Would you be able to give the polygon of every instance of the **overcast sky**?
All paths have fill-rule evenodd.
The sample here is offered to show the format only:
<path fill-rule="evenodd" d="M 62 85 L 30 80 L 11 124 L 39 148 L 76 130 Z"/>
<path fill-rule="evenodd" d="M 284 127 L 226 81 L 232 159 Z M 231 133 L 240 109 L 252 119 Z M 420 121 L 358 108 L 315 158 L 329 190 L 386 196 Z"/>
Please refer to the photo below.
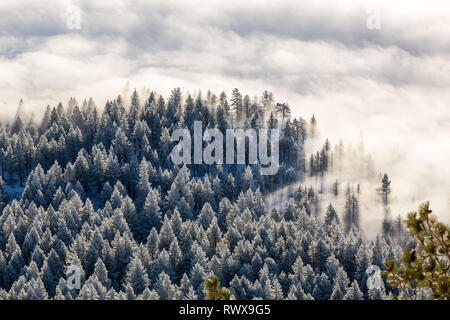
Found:
<path fill-rule="evenodd" d="M 236 87 L 252 96 L 266 89 L 273 92 L 277 101 L 289 101 L 295 115 L 308 118 L 315 113 L 323 136 L 329 137 L 333 144 L 343 138 L 345 142 L 356 142 L 362 132 L 367 148 L 375 158 L 378 171 L 390 173 L 400 210 L 413 209 L 418 201 L 430 199 L 436 211 L 450 221 L 450 165 L 450 105 L 450 4 L 448 0 L 424 1 L 344 1 L 262 1 L 139 1 L 26 1 L 17 0 L 0 3 L 0 116 L 12 115 L 22 97 L 28 110 L 41 111 L 48 104 L 66 103 L 72 95 L 79 101 L 91 95 L 99 106 L 120 93 L 128 79 L 132 87 L 148 87 L 166 95 L 176 85 L 188 90 L 230 91 Z M 73 5 L 81 9 L 81 29 L 74 30 L 68 16 L 73 10 Z"/>

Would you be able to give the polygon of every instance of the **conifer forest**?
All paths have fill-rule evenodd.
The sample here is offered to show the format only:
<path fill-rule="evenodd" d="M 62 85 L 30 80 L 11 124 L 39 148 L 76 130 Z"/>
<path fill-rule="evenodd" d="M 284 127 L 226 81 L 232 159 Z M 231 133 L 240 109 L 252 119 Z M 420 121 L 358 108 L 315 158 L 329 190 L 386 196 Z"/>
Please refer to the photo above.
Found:
<path fill-rule="evenodd" d="M 399 218 L 393 219 L 386 214 L 377 237 L 369 240 L 360 227 L 360 216 L 364 214 L 359 203 L 360 186 L 324 178 L 338 172 L 347 151 L 341 143 L 333 147 L 327 140 L 307 158 L 304 147 L 320 125 L 314 119 L 288 118 L 289 105 L 275 105 L 272 93 L 266 91 L 254 100 L 234 89 L 230 100 L 225 93 L 183 97 L 178 87 L 166 98 L 152 91 L 147 97 L 140 97 L 136 91 L 132 94 L 129 107 L 125 107 L 121 96 L 107 102 L 100 110 L 92 99 L 79 105 L 74 98 L 65 106 L 48 107 L 42 119 L 23 121 L 20 108 L 13 122 L 0 127 L 1 190 L 0 243 L 0 296 L 4 299 L 204 299 L 204 280 L 213 275 L 239 299 L 387 299 L 394 289 L 385 283 L 376 289 L 367 287 L 367 269 L 371 264 L 385 270 L 386 260 L 398 258 L 404 247 L 414 248 L 415 244 Z M 178 127 L 192 128 L 195 119 L 200 119 L 204 128 L 262 128 L 282 128 L 280 139 L 280 166 L 276 175 L 260 175 L 259 164 L 173 165 L 169 153 L 177 142 L 171 141 L 171 132 Z M 70 290 L 66 284 L 66 269 L 73 265 L 81 267 L 81 288 Z M 380 190 L 373 190 L 388 211 L 391 191 L 389 177 L 385 174 L 379 182 Z M 368 155 L 350 150 L 364 174 L 377 178 Z M 335 208 L 334 199 L 342 199 L 344 206 Z M 322 198 L 332 199 L 328 204 Z"/>
<path fill-rule="evenodd" d="M 273 315 L 292 302 L 259 302 L 255 300 L 448 300 L 450 293 L 450 109 L 450 29 L 448 0 L 398 2 L 385 0 L 312 1 L 308 0 L 189 1 L 97 0 L 13 0 L 0 3 L 0 305 L 21 300 L 51 300 L 51 304 L 77 305 L 86 300 L 147 300 L 145 307 L 162 305 L 165 313 L 177 312 L 177 316 L 206 316 L 193 311 L 220 315 L 207 300 L 224 300 Z M 308 301 L 300 304 L 321 308 Z"/>

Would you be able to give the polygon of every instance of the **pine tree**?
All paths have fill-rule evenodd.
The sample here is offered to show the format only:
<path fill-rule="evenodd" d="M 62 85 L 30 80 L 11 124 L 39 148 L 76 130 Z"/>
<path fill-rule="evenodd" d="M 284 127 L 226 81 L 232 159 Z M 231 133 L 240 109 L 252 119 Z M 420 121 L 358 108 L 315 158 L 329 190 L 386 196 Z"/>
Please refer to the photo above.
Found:
<path fill-rule="evenodd" d="M 412 299 L 416 299 L 424 296 L 430 299 L 448 299 L 450 292 L 450 270 L 449 266 L 450 256 L 450 227 L 438 221 L 435 217 L 431 216 L 432 211 L 429 208 L 429 201 L 420 205 L 418 211 L 409 213 L 405 223 L 410 233 L 415 237 L 417 245 L 415 250 L 404 249 L 399 266 L 394 259 L 387 261 L 386 271 L 382 273 L 387 276 L 388 284 L 401 290 L 401 298 Z M 431 289 L 431 294 L 426 293 Z M 398 298 L 395 294 L 393 297 Z"/>
<path fill-rule="evenodd" d="M 349 283 L 349 280 L 346 273 L 345 272 L 342 268 L 338 269 L 338 270 L 334 279 L 334 284 L 333 289 L 330 300 L 343 300 L 347 292 L 347 288 Z"/>
<path fill-rule="evenodd" d="M 391 182 L 387 174 L 384 174 L 381 183 L 381 187 L 377 190 L 381 197 L 384 212 L 382 226 L 383 235 L 387 236 L 389 233 L 391 229 L 392 225 L 392 220 L 390 216 L 390 210 L 389 206 L 390 202 L 389 196 L 391 192 L 391 188 L 390 186 Z"/>
<path fill-rule="evenodd" d="M 109 290 L 111 287 L 111 281 L 108 276 L 108 272 L 103 262 L 100 257 L 99 257 L 95 265 L 93 275 L 95 275 L 100 282 L 105 288 Z"/>
<path fill-rule="evenodd" d="M 276 112 L 281 114 L 283 126 L 284 128 L 285 119 L 290 115 L 291 111 L 290 106 L 286 103 L 277 103 L 275 107 L 276 108 Z"/>
<path fill-rule="evenodd" d="M 176 238 L 175 237 L 171 244 L 168 251 L 170 259 L 170 261 L 172 265 L 175 270 L 176 271 L 180 270 L 181 264 L 183 257 L 180 247 Z"/>
<path fill-rule="evenodd" d="M 333 187 L 332 188 L 334 196 L 337 197 L 339 194 L 339 184 L 337 178 L 333 184 Z"/>
<path fill-rule="evenodd" d="M 139 169 L 139 179 L 137 187 L 136 196 L 136 203 L 138 212 L 141 211 L 144 206 L 147 196 L 149 193 L 151 189 L 148 172 L 149 174 L 149 169 L 148 162 L 144 159 L 140 162 Z"/>
<path fill-rule="evenodd" d="M 345 300 L 363 300 L 363 295 L 359 287 L 357 282 L 356 281 L 353 281 L 351 285 L 348 289 L 346 293 L 343 298 Z"/>
<path fill-rule="evenodd" d="M 332 293 L 333 288 L 331 283 L 328 278 L 324 273 L 320 273 L 322 274 L 318 275 L 315 281 L 316 284 L 313 291 L 313 295 L 314 299 L 319 300 L 328 300 L 330 297 Z"/>
<path fill-rule="evenodd" d="M 383 176 L 381 183 L 381 187 L 378 189 L 377 189 L 381 196 L 383 205 L 388 205 L 389 203 L 389 196 L 391 192 L 391 188 L 390 186 L 391 182 L 389 179 L 388 175 L 385 173 Z"/>
<path fill-rule="evenodd" d="M 204 286 L 205 296 L 205 300 L 230 300 L 232 295 L 231 291 L 225 288 L 221 288 L 220 285 L 218 276 L 214 276 L 205 280 Z"/>
<path fill-rule="evenodd" d="M 238 122 L 242 120 L 243 110 L 242 100 L 242 96 L 237 88 L 234 88 L 232 92 L 231 105 L 235 111 L 236 117 L 236 119 Z"/>
<path fill-rule="evenodd" d="M 354 226 L 359 229 L 359 202 L 357 197 L 353 194 L 348 194 L 346 198 L 343 220 L 346 232 L 347 232 Z"/>
<path fill-rule="evenodd" d="M 158 192 L 154 189 L 150 188 L 145 201 L 143 209 L 143 213 L 141 223 L 142 230 L 142 234 L 146 236 L 153 227 L 159 230 L 161 226 L 161 213 L 159 204 L 160 202 L 160 197 Z"/>
<path fill-rule="evenodd" d="M 324 221 L 325 225 L 331 225 L 333 222 L 334 221 L 338 223 L 339 223 L 339 219 L 335 210 L 331 204 L 332 203 L 330 203 L 327 208 L 327 210 L 325 214 L 325 218 Z"/>
<path fill-rule="evenodd" d="M 156 290 L 157 293 L 161 300 L 173 300 L 177 299 L 177 290 L 175 286 L 172 283 L 168 275 L 164 272 L 163 271 L 160 275 L 159 273 L 158 279 L 155 286 Z"/>
<path fill-rule="evenodd" d="M 312 243 L 311 248 L 312 257 L 311 258 L 312 264 L 314 267 L 318 272 L 318 273 L 324 271 L 326 261 L 330 254 L 331 253 L 326 242 L 322 239 L 319 240 Z"/>
<path fill-rule="evenodd" d="M 215 215 L 215 214 L 212 208 L 209 203 L 205 203 L 205 204 L 199 214 L 198 219 L 199 222 L 203 227 L 206 231 L 211 224 Z"/>
<path fill-rule="evenodd" d="M 144 292 L 144 290 L 149 286 L 149 281 L 146 270 L 139 259 L 135 258 L 130 262 L 127 268 L 128 269 L 126 277 L 126 284 L 133 288 L 134 294 L 138 295 Z"/>
<path fill-rule="evenodd" d="M 55 290 L 59 280 L 64 274 L 64 267 L 57 253 L 52 249 L 44 262 L 42 269 L 42 279 L 50 297 L 53 297 L 55 294 Z"/>

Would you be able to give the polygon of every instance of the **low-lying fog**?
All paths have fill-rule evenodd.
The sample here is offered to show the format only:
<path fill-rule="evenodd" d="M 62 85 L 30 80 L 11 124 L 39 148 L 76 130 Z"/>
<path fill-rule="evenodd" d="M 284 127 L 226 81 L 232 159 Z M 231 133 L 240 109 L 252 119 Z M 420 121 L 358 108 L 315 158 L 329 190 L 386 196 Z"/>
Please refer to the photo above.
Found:
<path fill-rule="evenodd" d="M 420 202 L 430 200 L 433 211 L 448 223 L 450 219 L 450 167 L 447 162 L 450 157 L 450 26 L 448 1 L 410 1 L 393 4 L 389 1 L 349 1 L 339 4 L 334 1 L 304 1 L 250 2 L 234 1 L 218 4 L 208 1 L 181 2 L 163 1 L 95 1 L 79 0 L 76 4 L 80 10 L 81 21 L 80 30 L 67 29 L 69 1 L 45 1 L 37 3 L 18 1 L 0 5 L 0 115 L 5 118 L 15 113 L 19 100 L 23 97 L 25 110 L 40 117 L 47 104 L 67 103 L 70 97 L 76 97 L 79 102 L 92 96 L 99 107 L 122 91 L 126 81 L 130 80 L 130 87 L 146 87 L 165 95 L 174 87 L 181 86 L 185 91 L 208 90 L 219 93 L 223 90 L 230 94 L 235 87 L 252 96 L 266 90 L 273 91 L 276 101 L 289 102 L 294 115 L 308 119 L 314 114 L 317 119 L 322 139 L 316 143 L 322 144 L 327 137 L 333 147 L 341 138 L 345 144 L 359 145 L 362 137 L 366 151 L 372 154 L 376 172 L 387 173 L 392 181 L 392 216 L 416 209 Z M 339 178 L 361 184 L 362 220 L 369 233 L 374 231 L 374 221 L 382 217 L 381 205 L 374 200 L 376 183 L 363 181 L 351 174 Z M 342 212 L 342 204 L 336 204 L 336 210 Z"/>

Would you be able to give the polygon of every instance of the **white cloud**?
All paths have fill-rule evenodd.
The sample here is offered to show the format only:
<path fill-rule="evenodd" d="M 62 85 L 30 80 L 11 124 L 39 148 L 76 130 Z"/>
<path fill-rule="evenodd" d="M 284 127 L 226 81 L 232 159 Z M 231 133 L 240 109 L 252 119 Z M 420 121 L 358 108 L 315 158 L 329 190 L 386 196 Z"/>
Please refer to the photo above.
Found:
<path fill-rule="evenodd" d="M 400 203 L 410 203 L 409 198 L 422 196 L 433 201 L 432 205 L 449 220 L 450 170 L 445 164 L 449 157 L 450 113 L 448 106 L 450 78 L 450 26 L 448 1 L 373 2 L 358 0 L 339 3 L 335 1 L 279 1 L 275 2 L 249 1 L 216 2 L 212 1 L 94 1 L 17 1 L 0 4 L 0 115 L 12 115 L 21 96 L 30 109 L 41 110 L 48 104 L 54 105 L 60 101 L 65 102 L 74 95 L 79 101 L 92 95 L 99 105 L 118 95 L 127 79 L 133 86 L 150 88 L 165 93 L 177 85 L 192 91 L 198 89 L 230 92 L 236 86 L 252 96 L 266 89 L 273 91 L 277 99 L 290 102 L 296 114 L 309 118 L 314 112 L 318 118 L 322 133 L 335 142 L 341 137 L 348 141 L 355 141 L 363 130 L 367 148 L 372 151 L 380 171 L 390 172 Z M 71 4 L 81 6 L 81 30 L 73 31 L 66 29 L 66 8 Z M 366 29 L 367 9 L 374 5 L 381 9 L 381 30 Z M 406 205 L 397 210 L 406 210 Z"/>

